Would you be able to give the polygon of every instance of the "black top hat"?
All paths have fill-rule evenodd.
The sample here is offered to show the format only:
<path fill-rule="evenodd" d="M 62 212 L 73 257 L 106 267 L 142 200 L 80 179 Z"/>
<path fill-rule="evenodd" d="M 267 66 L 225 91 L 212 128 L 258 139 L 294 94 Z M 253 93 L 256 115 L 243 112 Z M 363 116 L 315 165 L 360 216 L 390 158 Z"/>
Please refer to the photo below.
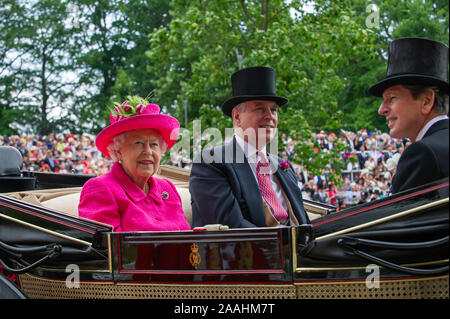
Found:
<path fill-rule="evenodd" d="M 444 44 L 436 41 L 420 38 L 401 38 L 390 43 L 389 48 L 389 56 L 387 72 L 385 79 L 370 87 L 369 92 L 373 96 L 381 97 L 384 90 L 396 84 L 418 84 L 436 86 L 446 93 L 449 93 L 448 72 L 449 47 Z"/>
<path fill-rule="evenodd" d="M 286 98 L 277 96 L 275 88 L 275 72 L 274 68 L 258 66 L 259 67 L 251 67 L 240 70 L 234 73 L 231 77 L 233 97 L 224 102 L 222 106 L 222 110 L 226 115 L 231 116 L 232 109 L 237 105 L 243 102 L 251 100 L 264 100 L 275 101 L 280 106 L 288 102 Z"/>

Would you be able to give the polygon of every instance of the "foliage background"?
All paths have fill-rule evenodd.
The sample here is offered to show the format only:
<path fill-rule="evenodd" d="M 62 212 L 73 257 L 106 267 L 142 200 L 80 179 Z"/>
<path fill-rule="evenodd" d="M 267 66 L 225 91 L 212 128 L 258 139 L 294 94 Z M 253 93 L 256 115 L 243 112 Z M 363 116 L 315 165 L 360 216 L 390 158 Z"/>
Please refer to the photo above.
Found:
<path fill-rule="evenodd" d="M 368 95 L 367 88 L 385 76 L 388 43 L 400 37 L 425 37 L 449 44 L 448 1 L 397 0 L 369 1 L 360 0 L 316 1 L 294 0 L 139 0 L 1 0 L 0 13 L 0 134 L 7 135 L 22 133 L 46 135 L 50 133 L 97 133 L 106 125 L 111 104 L 122 101 L 126 95 L 148 96 L 167 113 L 177 117 L 183 127 L 191 131 L 193 120 L 200 120 L 203 128 L 216 127 L 223 131 L 227 127 L 232 127 L 231 120 L 222 115 L 219 107 L 231 94 L 230 75 L 240 68 L 257 65 L 269 65 L 277 70 L 277 93 L 290 101 L 280 111 L 279 130 L 299 139 L 297 162 L 316 172 L 330 163 L 336 168 L 340 167 L 339 147 L 331 154 L 319 154 L 305 141 L 321 129 L 338 133 L 342 129 L 355 131 L 361 128 L 387 130 L 384 119 L 377 114 L 379 100 Z M 372 5 L 376 5 L 379 11 L 373 11 Z"/>

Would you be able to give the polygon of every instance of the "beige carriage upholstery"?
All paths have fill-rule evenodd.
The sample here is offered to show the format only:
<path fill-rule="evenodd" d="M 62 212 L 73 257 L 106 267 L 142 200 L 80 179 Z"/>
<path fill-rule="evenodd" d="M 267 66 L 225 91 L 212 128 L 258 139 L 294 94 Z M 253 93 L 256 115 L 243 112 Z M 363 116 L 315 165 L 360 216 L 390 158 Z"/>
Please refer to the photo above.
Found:
<path fill-rule="evenodd" d="M 78 206 L 80 198 L 81 187 L 77 187 L 73 188 L 68 188 L 44 190 L 28 191 L 5 194 L 14 198 L 64 213 L 75 216 L 78 216 Z M 168 166 L 161 166 L 156 176 L 156 177 L 169 179 L 175 186 L 181 198 L 183 209 L 186 215 L 186 219 L 192 227 L 192 215 L 191 198 L 189 190 L 189 171 Z M 318 208 L 310 207 L 305 205 L 305 207 L 311 220 L 315 219 L 323 215 L 323 212 Z"/>
<path fill-rule="evenodd" d="M 44 190 L 26 191 L 21 192 L 9 193 L 3 194 L 38 206 L 41 206 L 64 213 L 75 216 L 78 216 L 78 205 L 81 191 L 81 187 L 76 187 L 74 188 L 48 189 Z"/>
<path fill-rule="evenodd" d="M 41 206 L 74 216 L 78 216 L 78 207 L 82 187 L 76 187 L 72 188 L 68 188 L 41 190 L 18 192 L 3 194 L 36 205 Z M 158 172 L 155 176 L 161 178 L 169 179 L 175 186 L 181 198 L 183 209 L 186 215 L 186 219 L 191 226 L 192 222 L 192 214 L 190 194 L 188 189 L 189 175 L 189 171 L 168 166 L 161 166 Z"/>
<path fill-rule="evenodd" d="M 57 197 L 47 200 L 40 202 L 44 207 L 69 214 L 74 216 L 78 216 L 78 205 L 80 198 L 81 188 L 79 192 L 77 192 Z"/>
<path fill-rule="evenodd" d="M 64 189 L 54 189 L 42 191 L 32 191 L 4 194 L 12 197 L 36 205 L 41 206 L 74 216 L 78 216 L 78 206 L 80 199 L 81 187 L 76 188 Z M 192 221 L 192 213 L 190 201 L 190 194 L 188 189 L 183 187 L 177 187 L 178 192 L 182 200 L 183 209 L 186 215 L 187 222 L 188 221 L 190 225 Z"/>
<path fill-rule="evenodd" d="M 78 216 L 78 204 L 80 200 L 80 192 L 76 192 L 74 193 L 65 195 L 57 197 L 47 200 L 41 202 L 42 206 L 62 212 L 66 213 L 71 215 Z M 188 188 L 177 187 L 177 190 L 182 200 L 183 210 L 185 212 L 186 218 L 190 225 L 192 221 L 192 211 L 190 201 L 190 194 Z"/>

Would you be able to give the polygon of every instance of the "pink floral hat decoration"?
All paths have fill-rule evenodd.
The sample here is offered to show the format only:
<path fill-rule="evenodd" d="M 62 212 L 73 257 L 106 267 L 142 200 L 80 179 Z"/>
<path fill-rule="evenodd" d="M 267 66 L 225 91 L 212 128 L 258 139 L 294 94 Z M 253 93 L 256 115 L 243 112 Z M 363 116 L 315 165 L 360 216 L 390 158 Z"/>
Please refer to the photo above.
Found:
<path fill-rule="evenodd" d="M 97 147 L 105 156 L 110 157 L 107 147 L 111 142 L 114 137 L 123 132 L 139 129 L 155 129 L 160 133 L 162 138 L 167 143 L 167 149 L 171 148 L 177 140 L 179 132 L 180 125 L 177 119 L 168 115 L 160 114 L 160 107 L 155 104 L 149 104 L 147 100 L 137 97 L 131 97 L 120 105 L 115 106 L 110 115 L 110 120 L 111 124 L 102 130 L 98 135 L 95 142 Z"/>

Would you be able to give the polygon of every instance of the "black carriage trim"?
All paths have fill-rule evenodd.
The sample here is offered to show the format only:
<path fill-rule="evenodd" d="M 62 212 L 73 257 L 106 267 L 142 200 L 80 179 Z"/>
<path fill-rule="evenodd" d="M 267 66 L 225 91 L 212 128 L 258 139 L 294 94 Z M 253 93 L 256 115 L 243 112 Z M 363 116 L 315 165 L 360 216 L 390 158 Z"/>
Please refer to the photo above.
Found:
<path fill-rule="evenodd" d="M 394 206 L 400 204 L 406 207 L 406 205 L 413 207 L 439 200 L 445 201 L 446 198 L 448 202 L 448 195 L 449 179 L 446 178 L 441 180 L 396 194 L 387 198 L 349 208 L 337 213 L 329 214 L 323 217 L 316 219 L 312 224 L 313 229 L 316 229 L 316 233 L 333 233 L 332 228 L 338 228 L 336 225 L 345 223 L 344 220 L 350 218 L 357 218 L 358 222 L 354 222 L 354 224 L 366 222 L 362 216 L 360 220 L 358 215 L 365 215 L 363 213 L 373 210 L 385 210 L 387 213 L 390 209 L 399 210 L 400 206 Z M 406 204 L 405 203 L 408 199 L 412 200 Z M 327 226 L 328 223 L 330 227 Z"/>
<path fill-rule="evenodd" d="M 53 231 L 62 235 L 70 231 L 72 237 L 76 239 L 89 238 L 100 232 L 112 232 L 112 226 L 58 212 L 44 207 L 38 206 L 6 196 L 0 194 L 0 218 L 11 219 L 34 226 L 39 227 Z M 80 231 L 75 233 L 74 230 Z"/>
<path fill-rule="evenodd" d="M 368 265 L 373 264 L 380 266 L 383 273 L 382 278 L 396 278 L 396 275 L 421 277 L 434 277 L 448 274 L 449 268 L 449 258 L 448 251 L 449 239 L 448 234 L 449 226 L 448 222 L 449 186 L 448 177 L 441 180 L 397 194 L 388 198 L 365 204 L 317 219 L 312 226 L 314 236 L 313 240 L 296 246 L 297 264 L 294 275 L 296 281 L 320 280 L 324 275 L 342 282 L 349 279 L 345 272 L 351 271 L 359 279 L 368 276 L 365 272 Z"/>
<path fill-rule="evenodd" d="M 286 265 L 284 247 L 290 243 L 289 227 L 280 228 L 238 229 L 222 231 L 193 231 L 171 232 L 143 232 L 115 233 L 111 235 L 112 244 L 117 250 L 115 254 L 117 270 L 119 274 L 142 274 L 159 275 L 163 274 L 180 275 L 248 275 L 266 273 L 264 274 L 285 275 L 291 272 L 290 261 Z M 188 253 L 192 252 L 192 248 L 195 244 L 196 250 L 202 250 L 202 258 L 206 257 L 206 251 L 211 251 L 211 245 L 221 247 L 236 248 L 243 243 L 251 244 L 253 249 L 263 249 L 269 247 L 273 249 L 272 254 L 277 257 L 274 262 L 266 267 L 255 267 L 251 269 L 212 269 L 206 266 L 203 260 L 198 270 L 189 262 Z M 181 254 L 186 254 L 185 264 L 181 263 L 176 269 L 170 269 L 172 265 L 157 266 L 146 264 L 139 266 L 139 262 L 134 263 L 132 268 L 124 267 L 124 260 L 135 252 L 147 253 L 164 245 L 167 250 L 174 248 Z M 149 259 L 153 258 L 150 254 Z M 280 280 L 275 282 L 284 282 Z"/>

